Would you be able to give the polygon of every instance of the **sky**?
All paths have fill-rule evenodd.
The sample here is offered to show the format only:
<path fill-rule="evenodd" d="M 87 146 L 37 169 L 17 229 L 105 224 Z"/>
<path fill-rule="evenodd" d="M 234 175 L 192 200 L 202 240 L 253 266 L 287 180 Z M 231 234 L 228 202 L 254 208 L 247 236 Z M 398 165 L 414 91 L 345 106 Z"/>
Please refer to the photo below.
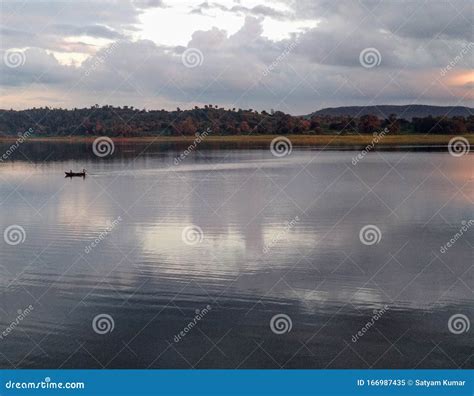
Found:
<path fill-rule="evenodd" d="M 474 74 L 472 70 L 474 50 L 473 35 L 474 3 L 469 0 L 353 0 L 349 1 L 311 0 L 222 0 L 210 1 L 164 0 L 46 1 L 2 0 L 0 20 L 0 82 L 2 91 L 0 109 L 20 109 L 43 106 L 68 108 L 104 105 L 131 106 L 148 109 L 185 109 L 206 104 L 216 104 L 223 107 L 262 110 L 279 110 L 293 114 L 306 114 L 321 108 L 351 105 L 404 104 L 408 103 L 473 106 Z"/>

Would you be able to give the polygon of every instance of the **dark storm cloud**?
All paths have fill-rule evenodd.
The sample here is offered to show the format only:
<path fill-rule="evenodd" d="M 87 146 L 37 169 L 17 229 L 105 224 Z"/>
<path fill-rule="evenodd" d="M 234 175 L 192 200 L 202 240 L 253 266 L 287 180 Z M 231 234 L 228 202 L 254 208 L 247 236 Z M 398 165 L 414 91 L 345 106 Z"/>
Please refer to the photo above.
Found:
<path fill-rule="evenodd" d="M 310 18 L 319 19 L 326 25 L 345 25 L 347 30 L 359 25 L 359 31 L 370 32 L 377 32 L 384 30 L 395 36 L 406 37 L 416 39 L 431 39 L 439 36 L 452 39 L 472 40 L 473 11 L 471 0 L 454 0 L 450 1 L 438 0 L 421 0 L 417 1 L 409 0 L 386 1 L 376 0 L 361 0 L 357 1 L 347 0 L 334 1 L 326 0 L 317 1 L 309 0 L 295 0 L 285 2 L 292 7 L 297 18 Z"/>

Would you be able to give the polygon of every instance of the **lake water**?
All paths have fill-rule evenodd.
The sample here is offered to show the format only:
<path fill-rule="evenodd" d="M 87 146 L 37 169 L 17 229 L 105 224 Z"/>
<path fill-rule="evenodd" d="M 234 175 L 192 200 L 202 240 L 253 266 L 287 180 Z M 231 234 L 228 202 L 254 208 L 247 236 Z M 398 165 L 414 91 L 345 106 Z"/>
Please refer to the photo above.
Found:
<path fill-rule="evenodd" d="M 276 158 L 268 149 L 242 150 L 202 148 L 175 164 L 174 158 L 182 152 L 180 147 L 132 145 L 118 146 L 109 158 L 95 158 L 89 145 L 26 144 L 8 161 L 0 163 L 0 230 L 4 235 L 0 245 L 0 368 L 304 368 L 474 368 L 472 329 L 463 332 L 474 318 L 472 253 L 474 226 L 441 253 L 441 248 L 463 227 L 463 222 L 472 219 L 474 155 L 454 157 L 445 152 L 372 152 L 354 166 L 351 161 L 358 151 L 323 151 L 294 148 L 290 155 Z M 64 170 L 87 168 L 87 178 L 64 179 Z M 359 232 L 369 225 L 368 235 Z"/>

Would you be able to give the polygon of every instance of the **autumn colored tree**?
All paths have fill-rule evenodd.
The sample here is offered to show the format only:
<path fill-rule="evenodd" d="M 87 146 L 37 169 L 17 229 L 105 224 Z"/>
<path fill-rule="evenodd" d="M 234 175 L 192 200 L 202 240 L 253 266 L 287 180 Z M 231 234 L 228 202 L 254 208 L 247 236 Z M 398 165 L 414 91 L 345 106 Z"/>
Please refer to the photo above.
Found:
<path fill-rule="evenodd" d="M 240 132 L 244 133 L 248 133 L 250 131 L 250 127 L 248 123 L 246 122 L 248 121 L 242 121 L 239 126 Z"/>
<path fill-rule="evenodd" d="M 363 115 L 359 120 L 358 129 L 360 133 L 371 133 L 375 132 L 380 131 L 381 127 L 381 121 L 377 116 L 373 115 Z"/>
<path fill-rule="evenodd" d="M 32 120 L 36 120 L 34 134 L 38 136 L 47 135 L 64 135 L 119 136 L 192 135 L 210 128 L 214 134 L 273 134 L 277 135 L 308 133 L 330 133 L 334 134 L 367 133 L 379 132 L 386 127 L 393 133 L 450 134 L 474 133 L 474 116 L 462 117 L 420 117 L 410 120 L 398 119 L 392 114 L 383 121 L 374 115 L 367 115 L 359 118 L 344 116 L 314 115 L 310 117 L 293 116 L 280 111 L 266 112 L 217 108 L 213 105 L 197 106 L 189 110 L 178 109 L 173 111 L 137 109 L 131 106 L 115 107 L 107 105 L 100 107 L 95 105 L 87 108 L 75 108 L 71 110 L 52 108 L 35 108 L 24 110 L 0 110 L 0 134 L 14 136 L 30 129 Z"/>
<path fill-rule="evenodd" d="M 180 133 L 184 135 L 193 135 L 197 132 L 197 128 L 195 124 L 195 123 L 191 117 L 187 117 L 184 121 L 182 121 L 179 123 L 177 128 Z"/>
<path fill-rule="evenodd" d="M 400 131 L 400 122 L 397 118 L 396 114 L 390 114 L 390 115 L 387 120 L 386 118 L 382 124 L 382 128 L 387 128 L 390 134 L 398 134 Z"/>

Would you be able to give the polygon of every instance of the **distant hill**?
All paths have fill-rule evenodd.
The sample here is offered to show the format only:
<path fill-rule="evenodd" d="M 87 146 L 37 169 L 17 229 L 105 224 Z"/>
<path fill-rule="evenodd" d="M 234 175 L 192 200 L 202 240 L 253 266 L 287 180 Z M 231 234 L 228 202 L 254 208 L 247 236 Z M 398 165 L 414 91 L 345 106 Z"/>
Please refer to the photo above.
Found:
<path fill-rule="evenodd" d="M 472 108 L 460 106 L 441 106 L 421 105 L 411 104 L 409 105 L 390 105 L 368 106 L 348 106 L 332 108 L 325 108 L 310 114 L 310 116 L 314 115 L 329 116 L 345 116 L 358 117 L 370 114 L 385 119 L 391 114 L 395 114 L 400 118 L 410 120 L 416 117 L 420 118 L 430 116 L 436 117 L 441 116 L 446 116 L 450 117 L 457 116 L 462 116 L 466 117 L 470 115 L 474 115 L 474 109 Z"/>

